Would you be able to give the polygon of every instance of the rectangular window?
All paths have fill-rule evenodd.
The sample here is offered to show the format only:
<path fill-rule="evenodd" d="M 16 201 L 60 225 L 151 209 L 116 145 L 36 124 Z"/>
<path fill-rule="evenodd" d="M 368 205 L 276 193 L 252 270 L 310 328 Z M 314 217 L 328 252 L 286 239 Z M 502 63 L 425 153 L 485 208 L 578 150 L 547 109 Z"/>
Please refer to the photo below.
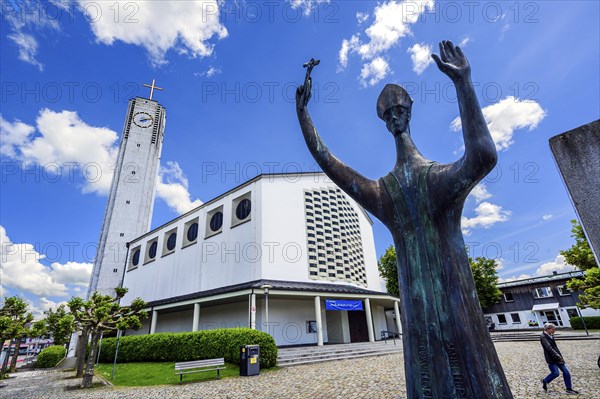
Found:
<path fill-rule="evenodd" d="M 498 314 L 497 316 L 498 318 L 499 324 L 505 324 L 507 323 L 506 318 L 504 314 Z"/>
<path fill-rule="evenodd" d="M 537 288 L 532 291 L 534 298 L 538 299 L 552 297 L 553 295 L 550 287 L 544 287 L 540 288 Z"/>
<path fill-rule="evenodd" d="M 513 295 L 512 292 L 506 292 L 502 295 L 504 295 L 504 298 L 505 302 L 510 302 L 514 301 Z"/>
<path fill-rule="evenodd" d="M 510 314 L 512 321 L 513 324 L 517 324 L 521 323 L 520 317 L 518 313 L 512 313 Z"/>
<path fill-rule="evenodd" d="M 563 296 L 567 296 L 572 294 L 572 290 L 571 290 L 566 286 L 568 285 L 562 285 L 557 287 L 558 289 L 559 295 Z"/>

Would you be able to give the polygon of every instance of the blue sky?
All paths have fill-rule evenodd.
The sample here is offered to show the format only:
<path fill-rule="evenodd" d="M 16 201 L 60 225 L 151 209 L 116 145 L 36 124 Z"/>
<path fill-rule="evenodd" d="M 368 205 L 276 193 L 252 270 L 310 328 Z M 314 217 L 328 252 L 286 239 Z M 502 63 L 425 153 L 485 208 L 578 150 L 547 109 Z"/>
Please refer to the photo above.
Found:
<path fill-rule="evenodd" d="M 429 60 L 439 41 L 449 39 L 461 45 L 471 64 L 477 94 L 499 152 L 499 164 L 466 202 L 462 227 L 472 256 L 497 257 L 502 280 L 572 270 L 558 254 L 572 244 L 569 221 L 576 217 L 549 150 L 548 138 L 600 118 L 599 3 L 594 1 L 484 2 L 390 1 L 169 1 L 2 1 L 1 65 L 1 155 L 0 230 L 2 241 L 1 295 L 25 295 L 37 313 L 85 291 L 101 226 L 111 174 L 129 98 L 150 93 L 140 85 L 154 79 L 163 90 L 154 96 L 168 111 L 153 226 L 159 225 L 260 173 L 312 171 L 317 168 L 304 144 L 295 113 L 294 90 L 305 79 L 302 64 L 314 56 L 322 61 L 313 71 L 315 93 L 309 107 L 316 125 L 327 145 L 339 158 L 373 180 L 387 173 L 394 164 L 393 140 L 375 113 L 375 102 L 385 83 L 404 84 L 414 100 L 410 132 L 424 156 L 445 163 L 461 157 L 462 140 L 453 85 Z M 391 236 L 378 220 L 374 226 L 378 257 L 392 243 Z"/>

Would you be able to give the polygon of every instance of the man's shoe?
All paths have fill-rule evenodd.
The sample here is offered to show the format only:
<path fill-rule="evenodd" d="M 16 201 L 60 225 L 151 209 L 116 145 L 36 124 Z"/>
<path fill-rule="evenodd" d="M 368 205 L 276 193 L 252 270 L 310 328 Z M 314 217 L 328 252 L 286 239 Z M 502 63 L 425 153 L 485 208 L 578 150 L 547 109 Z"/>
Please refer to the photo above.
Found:
<path fill-rule="evenodd" d="M 542 387 L 544 391 L 547 391 L 547 382 L 546 384 L 545 379 L 543 379 L 541 380 L 542 384 Z"/>
<path fill-rule="evenodd" d="M 579 391 L 569 388 L 570 389 L 566 389 L 566 392 L 569 394 L 579 394 Z"/>

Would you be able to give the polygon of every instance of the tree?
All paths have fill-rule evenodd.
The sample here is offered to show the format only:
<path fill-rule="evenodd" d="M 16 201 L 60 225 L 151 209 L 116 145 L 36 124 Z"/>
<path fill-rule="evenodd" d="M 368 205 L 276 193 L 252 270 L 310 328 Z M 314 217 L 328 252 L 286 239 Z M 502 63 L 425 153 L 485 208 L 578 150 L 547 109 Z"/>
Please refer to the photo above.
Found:
<path fill-rule="evenodd" d="M 55 345 L 66 345 L 69 341 L 70 337 L 74 330 L 74 317 L 66 311 L 65 305 L 61 305 L 55 310 L 51 309 L 43 313 L 47 316 L 42 320 L 33 325 L 37 332 L 37 336 L 47 336 L 52 337 Z"/>
<path fill-rule="evenodd" d="M 14 351 L 10 366 L 10 371 L 15 371 L 20 345 L 21 338 L 28 336 L 29 332 L 27 326 L 33 319 L 32 314 L 27 311 L 28 306 L 23 299 L 17 296 L 14 296 L 9 298 L 5 298 L 4 306 L 0 310 L 0 337 L 3 341 L 9 339 L 14 347 Z M 7 370 L 10 348 L 9 344 L 9 349 L 2 365 L 0 372 L 0 378 L 3 378 Z"/>
<path fill-rule="evenodd" d="M 496 260 L 482 257 L 478 257 L 473 260 L 470 256 L 469 260 L 481 308 L 484 309 L 499 301 L 502 295 L 501 290 L 497 287 L 498 279 L 496 268 L 497 266 Z"/>
<path fill-rule="evenodd" d="M 378 264 L 379 275 L 386 281 L 386 291 L 391 295 L 398 297 L 399 293 L 398 278 L 397 261 L 395 249 L 393 245 L 390 245 L 383 256 L 379 259 Z"/>
<path fill-rule="evenodd" d="M 498 278 L 496 271 L 496 264 L 495 260 L 481 257 L 479 257 L 474 260 L 469 257 L 469 260 L 475 283 L 478 296 L 482 309 L 487 307 L 497 302 L 501 297 L 501 292 L 497 287 Z M 392 244 L 378 262 L 379 276 L 386 280 L 386 290 L 390 295 L 399 296 L 397 261 L 395 249 Z"/>
<path fill-rule="evenodd" d="M 101 334 L 105 332 L 119 330 L 130 329 L 139 330 L 142 325 L 140 319 L 147 317 L 147 313 L 142 310 L 147 304 L 140 298 L 135 298 L 129 306 L 120 306 L 119 301 L 129 291 L 125 288 L 115 288 L 116 295 L 114 298 L 107 295 L 102 295 L 95 291 L 87 302 L 78 297 L 74 297 L 67 303 L 76 324 L 80 330 L 88 332 L 91 337 L 90 349 L 85 372 L 83 376 L 82 387 L 87 388 L 91 387 L 93 378 L 96 352 Z"/>
<path fill-rule="evenodd" d="M 564 256 L 567 263 L 576 266 L 580 269 L 586 271 L 583 277 L 570 280 L 567 284 L 570 289 L 576 291 L 582 291 L 583 293 L 579 295 L 579 299 L 578 306 L 582 308 L 589 307 L 596 309 L 600 309 L 600 269 L 595 260 L 593 253 L 584 233 L 581 225 L 575 220 L 571 220 L 572 225 L 571 236 L 575 239 L 575 243 L 570 249 L 559 252 Z"/>

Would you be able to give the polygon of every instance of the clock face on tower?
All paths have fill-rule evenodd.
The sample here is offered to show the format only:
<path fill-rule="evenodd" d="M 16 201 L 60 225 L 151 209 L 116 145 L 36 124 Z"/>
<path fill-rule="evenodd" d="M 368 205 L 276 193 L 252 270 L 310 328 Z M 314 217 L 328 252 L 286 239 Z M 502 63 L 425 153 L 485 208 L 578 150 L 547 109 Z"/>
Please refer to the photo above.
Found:
<path fill-rule="evenodd" d="M 135 112 L 133 119 L 133 123 L 137 126 L 141 128 L 147 128 L 153 125 L 153 119 L 150 114 L 149 114 L 145 112 L 137 112 L 136 114 Z"/>

